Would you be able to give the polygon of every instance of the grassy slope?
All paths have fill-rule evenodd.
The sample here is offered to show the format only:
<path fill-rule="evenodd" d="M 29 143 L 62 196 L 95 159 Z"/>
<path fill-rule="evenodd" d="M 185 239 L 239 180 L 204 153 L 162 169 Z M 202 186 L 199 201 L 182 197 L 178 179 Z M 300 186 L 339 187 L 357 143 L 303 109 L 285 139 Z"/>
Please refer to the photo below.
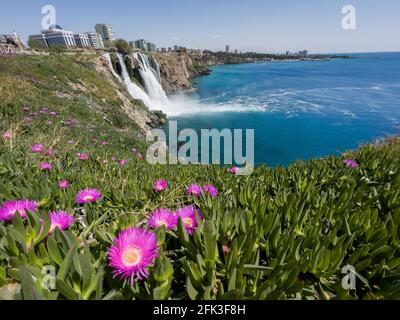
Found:
<path fill-rule="evenodd" d="M 26 198 L 40 201 L 40 213 L 62 209 L 82 218 L 64 235 L 60 232 L 29 246 L 29 225 L 0 223 L 0 286 L 17 281 L 29 286 L 18 271 L 24 268 L 35 274 L 45 265 L 52 264 L 60 273 L 62 261 L 68 261 L 68 250 L 74 253 L 74 262 L 53 293 L 49 294 L 36 283 L 37 293 L 46 298 L 169 298 L 247 298 L 269 299 L 302 297 L 308 299 L 342 298 L 399 298 L 400 254 L 399 244 L 400 230 L 400 174 L 400 143 L 396 138 L 385 144 L 365 146 L 345 157 L 356 159 L 361 167 L 353 171 L 344 167 L 341 159 L 336 157 L 296 163 L 287 168 L 257 168 L 251 177 L 234 177 L 222 168 L 210 166 L 151 166 L 136 157 L 129 149 L 136 147 L 145 155 L 145 145 L 136 139 L 134 131 L 121 131 L 116 120 L 111 124 L 103 119 L 102 115 L 88 108 L 77 94 L 74 103 L 47 94 L 49 89 L 53 92 L 65 90 L 64 85 L 79 76 L 85 86 L 91 83 L 91 96 L 109 116 L 125 121 L 125 117 L 115 111 L 112 94 L 100 79 L 94 80 L 83 62 L 75 62 L 70 58 L 44 57 L 11 60 L 16 69 L 9 70 L 10 61 L 0 60 L 0 79 L 2 96 L 0 133 L 12 128 L 15 137 L 10 141 L 0 141 L 0 203 L 11 199 Z M 132 288 L 120 281 L 112 279 L 105 254 L 118 231 L 141 221 L 154 209 L 162 207 L 174 210 L 186 204 L 196 204 L 201 210 L 207 222 L 189 239 L 182 231 L 160 236 L 161 256 L 149 279 Z M 104 196 L 100 202 L 83 210 L 74 204 L 75 192 L 88 187 L 97 187 Z M 185 196 L 186 186 L 192 183 L 213 184 L 221 191 L 216 200 L 206 196 L 196 199 Z M 357 280 L 357 290 L 351 293 L 341 288 L 342 267 L 349 263 L 354 266 L 364 281 Z M 41 113 L 28 123 L 23 120 L 27 115 L 21 108 L 28 102 L 31 110 L 38 111 L 42 104 L 62 114 L 58 117 Z M 55 156 L 29 154 L 29 145 L 38 142 L 55 149 Z M 159 178 L 167 179 L 170 186 L 164 194 L 154 194 L 151 185 Z M 52 162 L 54 169 L 48 173 L 40 172 L 37 167 L 40 161 Z M 56 184 L 61 178 L 72 181 L 71 188 L 62 193 Z M 75 155 L 80 152 L 88 152 L 90 161 L 80 162 Z M 81 125 L 66 126 L 63 122 L 70 117 L 79 121 Z M 129 160 L 127 166 L 121 168 L 112 158 Z M 30 298 L 29 292 L 20 293 L 16 285 L 16 297 Z M 74 244 L 84 247 L 86 241 L 90 243 L 82 250 L 74 249 Z M 85 259 L 89 259 L 91 267 L 85 270 Z M 101 139 L 110 142 L 107 146 L 99 145 Z M 223 246 L 229 247 L 229 254 L 223 254 Z M 171 265 L 174 274 L 167 272 Z M 56 75 L 57 81 L 48 81 Z M 102 97 L 108 102 L 103 104 Z"/>

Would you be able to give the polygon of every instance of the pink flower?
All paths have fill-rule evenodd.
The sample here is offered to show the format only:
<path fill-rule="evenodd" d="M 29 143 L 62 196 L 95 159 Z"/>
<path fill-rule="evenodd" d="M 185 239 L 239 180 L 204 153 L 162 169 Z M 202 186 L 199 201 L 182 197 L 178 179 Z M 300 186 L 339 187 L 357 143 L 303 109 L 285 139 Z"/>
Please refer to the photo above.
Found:
<path fill-rule="evenodd" d="M 46 150 L 44 146 L 40 144 L 35 144 L 31 146 L 31 152 L 34 153 L 41 153 L 45 151 Z"/>
<path fill-rule="evenodd" d="M 53 167 L 52 164 L 44 162 L 39 164 L 39 169 L 42 171 L 48 171 L 52 170 Z"/>
<path fill-rule="evenodd" d="M 186 206 L 176 211 L 176 215 L 178 219 L 182 219 L 183 225 L 184 223 L 185 228 L 189 235 L 192 235 L 198 227 L 198 219 L 203 220 L 203 218 L 200 212 L 193 206 Z"/>
<path fill-rule="evenodd" d="M 209 194 L 210 196 L 214 198 L 218 196 L 219 193 L 217 188 L 211 185 L 205 185 L 203 188 L 205 192 Z"/>
<path fill-rule="evenodd" d="M 113 270 L 114 277 L 118 277 L 123 280 L 130 280 L 130 284 L 133 285 L 134 279 L 136 277 L 140 280 L 149 276 L 148 267 L 154 263 L 158 253 L 157 239 L 155 234 L 146 230 L 138 228 L 130 228 L 119 233 L 113 244 L 108 251 L 109 265 Z"/>
<path fill-rule="evenodd" d="M 69 188 L 70 186 L 70 185 L 69 181 L 65 180 L 61 180 L 58 185 L 59 185 L 60 189 L 65 190 Z"/>
<path fill-rule="evenodd" d="M 119 165 L 122 167 L 126 166 L 127 162 L 127 160 L 123 160 L 125 159 L 119 161 Z"/>
<path fill-rule="evenodd" d="M 167 181 L 165 180 L 159 179 L 161 180 L 157 180 L 153 185 L 153 189 L 157 192 L 161 192 L 167 189 L 168 185 Z"/>
<path fill-rule="evenodd" d="M 202 189 L 199 185 L 193 184 L 191 185 L 187 188 L 187 195 L 192 195 L 198 197 L 200 197 L 202 193 Z"/>
<path fill-rule="evenodd" d="M 106 141 L 103 141 L 102 140 L 101 145 L 105 146 L 103 145 L 107 145 L 110 144 Z"/>
<path fill-rule="evenodd" d="M 101 198 L 101 194 L 98 190 L 94 189 L 87 189 L 80 191 L 76 196 L 76 203 L 80 204 L 93 203 L 97 201 Z"/>
<path fill-rule="evenodd" d="M 64 211 L 61 211 L 57 212 L 51 212 L 49 215 L 51 223 L 51 226 L 49 232 L 50 234 L 54 232 L 56 228 L 59 228 L 60 230 L 64 230 L 68 228 L 73 224 L 74 220 L 74 218 L 66 212 Z"/>
<path fill-rule="evenodd" d="M 8 221 L 12 220 L 18 211 L 22 218 L 26 218 L 26 211 L 28 211 L 33 212 L 37 210 L 37 204 L 35 201 L 25 200 L 16 200 L 14 201 L 10 201 L 3 203 L 3 204 L 0 208 L 0 221 Z"/>
<path fill-rule="evenodd" d="M 241 170 L 237 167 L 233 167 L 229 169 L 229 172 L 232 174 L 237 175 L 240 171 Z"/>
<path fill-rule="evenodd" d="M 2 136 L 4 140 L 9 140 L 13 138 L 13 135 L 11 131 L 6 131 Z"/>
<path fill-rule="evenodd" d="M 354 169 L 358 168 L 359 165 L 358 164 L 355 160 L 344 160 L 343 162 L 346 167 L 350 167 L 350 168 Z"/>
<path fill-rule="evenodd" d="M 79 160 L 83 161 L 87 161 L 89 158 L 89 156 L 85 153 L 78 153 L 78 156 Z"/>
<path fill-rule="evenodd" d="M 46 150 L 45 154 L 48 156 L 53 156 L 54 154 L 55 153 L 53 148 L 50 148 Z"/>
<path fill-rule="evenodd" d="M 29 112 L 30 110 L 31 109 L 27 106 L 26 105 L 23 109 L 24 112 Z"/>
<path fill-rule="evenodd" d="M 148 223 L 151 228 L 156 229 L 162 227 L 160 226 L 165 226 L 166 230 L 171 230 L 175 228 L 177 225 L 177 218 L 173 213 L 173 212 L 167 209 L 159 209 L 155 211 L 154 211 L 149 219 Z"/>

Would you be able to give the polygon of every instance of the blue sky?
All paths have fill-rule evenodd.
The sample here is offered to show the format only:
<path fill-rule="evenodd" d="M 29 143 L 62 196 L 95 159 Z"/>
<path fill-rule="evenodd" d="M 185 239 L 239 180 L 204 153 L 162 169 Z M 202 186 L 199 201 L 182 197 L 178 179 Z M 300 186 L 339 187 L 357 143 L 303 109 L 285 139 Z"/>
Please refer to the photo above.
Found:
<path fill-rule="evenodd" d="M 159 46 L 183 45 L 189 47 L 216 50 L 223 50 L 226 44 L 241 51 L 282 52 L 286 50 L 295 51 L 306 49 L 312 52 L 357 52 L 380 51 L 400 51 L 398 35 L 400 28 L 400 0 L 284 0 L 166 0 L 98 0 L 94 1 L 62 0 L 0 0 L 0 33 L 9 33 L 15 30 L 26 40 L 28 35 L 40 32 L 42 19 L 41 8 L 45 5 L 55 5 L 57 12 L 57 23 L 74 32 L 83 32 L 93 30 L 96 23 L 103 22 L 113 24 L 117 37 L 129 40 L 144 38 L 154 42 Z M 357 9 L 357 30 L 343 30 L 341 26 L 342 15 L 341 8 L 349 3 Z"/>

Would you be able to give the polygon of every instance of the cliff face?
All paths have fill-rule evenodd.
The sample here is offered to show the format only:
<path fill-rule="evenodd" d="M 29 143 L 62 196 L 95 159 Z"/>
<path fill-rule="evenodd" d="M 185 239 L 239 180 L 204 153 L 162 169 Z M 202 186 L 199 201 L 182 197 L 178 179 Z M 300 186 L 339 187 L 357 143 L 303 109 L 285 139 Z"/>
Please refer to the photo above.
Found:
<path fill-rule="evenodd" d="M 217 58 L 212 55 L 196 53 L 190 53 L 182 52 L 180 53 L 157 53 L 153 54 L 154 58 L 158 61 L 160 68 L 161 82 L 164 89 L 168 94 L 171 94 L 183 91 L 188 92 L 194 92 L 195 88 L 193 87 L 192 80 L 196 77 L 210 74 L 210 72 L 208 68 L 219 63 Z"/>

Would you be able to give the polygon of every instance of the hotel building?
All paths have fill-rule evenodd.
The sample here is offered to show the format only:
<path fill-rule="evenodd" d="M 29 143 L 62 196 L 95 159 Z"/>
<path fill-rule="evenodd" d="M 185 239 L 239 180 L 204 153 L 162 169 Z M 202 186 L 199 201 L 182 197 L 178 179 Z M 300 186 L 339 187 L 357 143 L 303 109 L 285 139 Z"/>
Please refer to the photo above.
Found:
<path fill-rule="evenodd" d="M 95 29 L 97 33 L 101 35 L 102 38 L 104 43 L 117 40 L 116 39 L 115 34 L 113 28 L 113 26 L 109 24 L 96 24 Z"/>

